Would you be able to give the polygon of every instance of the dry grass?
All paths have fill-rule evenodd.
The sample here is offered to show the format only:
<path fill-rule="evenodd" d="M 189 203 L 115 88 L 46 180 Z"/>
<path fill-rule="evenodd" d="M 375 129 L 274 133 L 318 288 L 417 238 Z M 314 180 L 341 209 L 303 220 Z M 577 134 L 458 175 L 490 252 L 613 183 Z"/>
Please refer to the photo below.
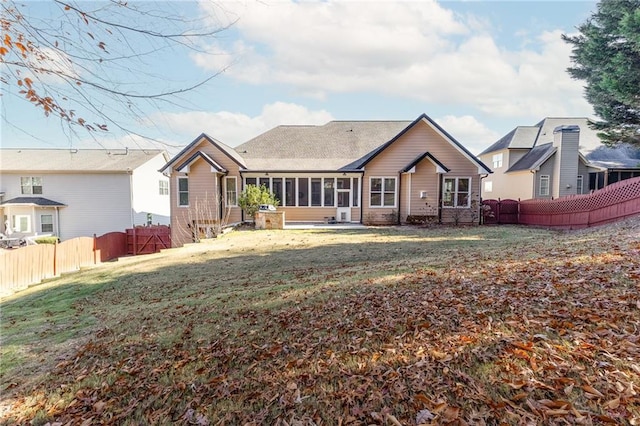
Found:
<path fill-rule="evenodd" d="M 640 220 L 592 230 L 566 233 L 516 227 L 451 228 L 377 228 L 342 231 L 235 231 L 215 240 L 146 257 L 129 258 L 50 281 L 2 301 L 2 400 L 0 418 L 3 423 L 144 424 L 393 424 L 489 424 L 640 423 L 640 283 Z"/>

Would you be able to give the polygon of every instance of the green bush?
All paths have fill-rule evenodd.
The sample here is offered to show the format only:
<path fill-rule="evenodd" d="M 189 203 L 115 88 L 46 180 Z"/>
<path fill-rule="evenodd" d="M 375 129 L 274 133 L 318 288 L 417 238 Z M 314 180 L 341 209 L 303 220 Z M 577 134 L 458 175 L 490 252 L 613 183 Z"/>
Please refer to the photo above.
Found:
<path fill-rule="evenodd" d="M 58 241 L 58 237 L 52 236 L 48 237 L 42 237 L 34 239 L 34 241 L 38 244 L 56 244 Z"/>
<path fill-rule="evenodd" d="M 279 205 L 279 201 L 271 191 L 265 186 L 247 185 L 241 194 L 238 201 L 239 205 L 244 211 L 249 218 L 254 218 L 254 217 L 258 210 L 260 205 L 266 204 L 270 204 L 277 207 Z"/>

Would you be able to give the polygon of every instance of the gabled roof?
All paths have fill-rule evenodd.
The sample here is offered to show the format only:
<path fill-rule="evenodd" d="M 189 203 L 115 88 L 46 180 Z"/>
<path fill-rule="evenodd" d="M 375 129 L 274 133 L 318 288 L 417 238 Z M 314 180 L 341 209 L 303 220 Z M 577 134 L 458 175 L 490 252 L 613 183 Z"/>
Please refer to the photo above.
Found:
<path fill-rule="evenodd" d="M 491 169 L 490 169 L 475 156 L 471 153 L 461 144 L 456 140 L 434 121 L 424 113 L 415 120 L 399 133 L 386 143 L 378 148 L 370 154 L 365 157 L 359 165 L 359 169 L 363 167 L 374 158 L 401 137 L 412 128 L 420 122 L 425 122 L 443 137 L 448 142 L 479 168 L 479 173 L 492 173 Z"/>
<path fill-rule="evenodd" d="M 201 151 L 197 151 L 197 152 L 193 154 L 190 158 L 185 161 L 180 165 L 176 167 L 176 171 L 180 172 L 184 170 L 188 170 L 191 164 L 200 158 L 207 162 L 211 166 L 213 171 L 226 174 L 228 171 L 214 160 L 207 154 Z"/>
<path fill-rule="evenodd" d="M 425 152 L 417 157 L 411 162 L 404 167 L 399 173 L 407 173 L 412 169 L 418 164 L 426 158 L 430 160 L 431 163 L 435 165 L 438 170 L 438 173 L 446 173 L 451 170 L 445 166 L 431 154 L 429 152 Z"/>
<path fill-rule="evenodd" d="M 185 154 L 189 152 L 196 144 L 200 143 L 203 139 L 207 141 L 224 153 L 233 161 L 240 166 L 241 169 L 245 169 L 246 165 L 242 156 L 237 153 L 236 150 L 204 133 L 202 133 L 163 166 L 159 171 L 163 173 L 179 160 L 183 158 Z"/>
<path fill-rule="evenodd" d="M 534 170 L 541 166 L 541 165 L 555 153 L 557 148 L 551 143 L 547 143 L 533 148 L 525 155 L 521 158 L 511 167 L 505 173 L 527 170 Z"/>
<path fill-rule="evenodd" d="M 0 203 L 0 205 L 5 206 L 9 206 L 22 205 L 20 206 L 29 205 L 43 207 L 63 207 L 67 205 L 61 203 L 41 197 L 17 197 Z"/>
<path fill-rule="evenodd" d="M 248 169 L 253 170 L 327 171 L 334 170 L 357 170 L 359 160 L 390 140 L 409 125 L 410 121 L 332 121 L 322 125 L 311 125 L 297 126 L 285 125 L 274 128 L 236 147 L 237 152 L 245 159 Z"/>
<path fill-rule="evenodd" d="M 523 149 L 532 148 L 535 144 L 539 131 L 539 127 L 533 126 L 518 126 L 506 135 L 504 136 L 480 154 L 481 155 L 506 149 Z"/>
<path fill-rule="evenodd" d="M 537 123 L 533 126 L 518 126 L 482 152 L 481 155 L 506 149 L 528 149 L 554 141 L 554 129 L 561 126 L 578 126 L 580 130 L 580 144 L 579 149 L 585 155 L 602 145 L 596 131 L 589 126 L 590 120 L 583 117 L 547 117 Z"/>
<path fill-rule="evenodd" d="M 45 149 L 22 148 L 18 149 L 0 149 L 0 171 L 5 172 L 81 172 L 106 173 L 125 172 L 136 169 L 158 155 L 163 154 L 168 158 L 164 150 L 118 149 Z"/>

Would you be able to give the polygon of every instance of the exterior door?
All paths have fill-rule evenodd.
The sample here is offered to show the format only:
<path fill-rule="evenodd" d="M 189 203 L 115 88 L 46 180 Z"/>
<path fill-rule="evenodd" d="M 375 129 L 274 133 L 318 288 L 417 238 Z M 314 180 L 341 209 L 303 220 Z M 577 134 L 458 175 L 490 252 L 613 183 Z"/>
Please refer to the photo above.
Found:
<path fill-rule="evenodd" d="M 351 222 L 351 206 L 350 208 L 351 190 L 349 189 L 337 189 L 337 213 L 336 218 L 337 222 Z"/>

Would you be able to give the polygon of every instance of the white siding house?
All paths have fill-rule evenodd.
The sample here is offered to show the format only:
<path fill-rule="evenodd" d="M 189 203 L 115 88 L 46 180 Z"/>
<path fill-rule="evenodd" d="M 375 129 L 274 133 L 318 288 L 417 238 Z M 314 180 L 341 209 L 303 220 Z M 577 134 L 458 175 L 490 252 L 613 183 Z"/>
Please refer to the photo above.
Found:
<path fill-rule="evenodd" d="M 136 225 L 169 223 L 169 209 L 168 179 L 157 171 L 166 163 L 168 157 L 163 150 L 81 150 L 55 149 L 0 149 L 0 158 L 0 232 L 13 237 L 23 237 L 39 235 L 55 235 L 64 240 L 81 236 L 101 235 L 112 231 L 123 231 Z"/>

